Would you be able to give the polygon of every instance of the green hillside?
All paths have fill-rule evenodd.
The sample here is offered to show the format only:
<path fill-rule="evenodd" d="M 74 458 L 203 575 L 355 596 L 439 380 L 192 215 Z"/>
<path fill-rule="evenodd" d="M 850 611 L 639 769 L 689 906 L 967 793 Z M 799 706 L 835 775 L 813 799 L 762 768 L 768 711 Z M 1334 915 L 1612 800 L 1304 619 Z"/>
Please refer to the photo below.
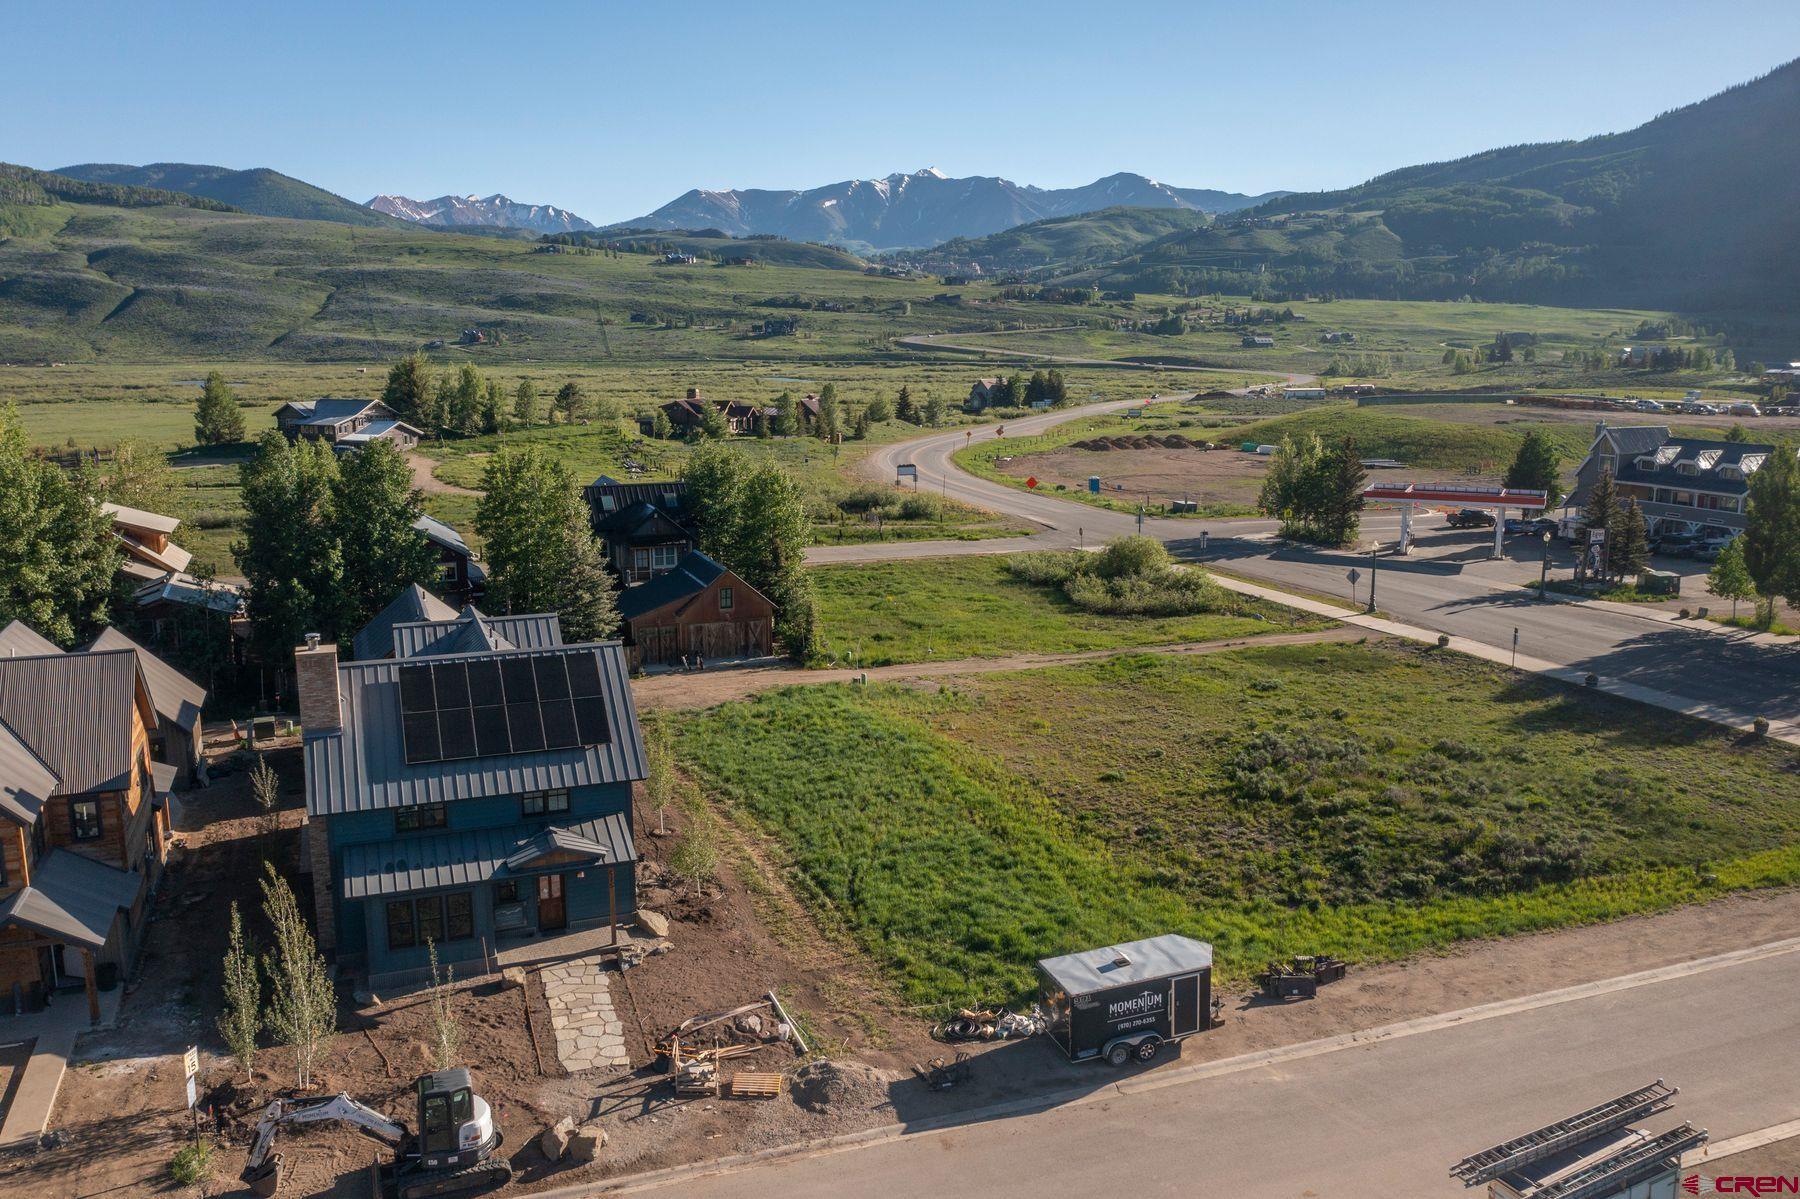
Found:
<path fill-rule="evenodd" d="M 115 164 L 83 164 L 61 168 L 55 174 L 96 183 L 164 189 L 208 198 L 252 214 L 334 222 L 367 227 L 402 228 L 409 223 L 370 209 L 308 183 L 267 168 L 239 170 L 210 165 L 159 163 L 142 166 Z"/>
<path fill-rule="evenodd" d="M 11 206 L 46 206 L 60 202 L 72 204 L 99 204 L 125 208 L 149 207 L 166 205 L 224 212 L 238 211 L 232 206 L 220 201 L 156 187 L 83 180 L 0 161 L 0 208 Z"/>
<path fill-rule="evenodd" d="M 590 247 L 607 247 L 639 253 L 660 253 L 671 251 L 693 254 L 712 262 L 729 264 L 742 259 L 753 259 L 756 264 L 861 271 L 867 263 L 840 247 L 769 236 L 732 237 L 717 230 L 682 231 L 613 229 L 552 235 L 543 239 L 551 243 Z"/>
<path fill-rule="evenodd" d="M 986 271 L 1017 271 L 1052 266 L 1067 269 L 1116 260 L 1160 239 L 1206 226 L 1213 218 L 1207 213 L 1191 210 L 1114 207 L 1100 211 L 1034 222 L 980 238 L 957 238 L 932 250 L 932 257 L 977 263 Z"/>
<path fill-rule="evenodd" d="M 1800 176 L 1800 140 L 1792 135 L 1800 105 L 1799 59 L 1751 82 L 1660 117 L 1628 132 L 1562 143 L 1508 147 L 1454 161 L 1409 167 L 1342 191 L 1288 195 L 1198 229 L 1174 233 L 1090 276 L 1103 286 L 1181 293 L 1329 293 L 1377 298 L 1476 299 L 1560 304 L 1649 306 L 1754 320 L 1800 301 L 1800 211 L 1791 202 L 1793 181 Z"/>

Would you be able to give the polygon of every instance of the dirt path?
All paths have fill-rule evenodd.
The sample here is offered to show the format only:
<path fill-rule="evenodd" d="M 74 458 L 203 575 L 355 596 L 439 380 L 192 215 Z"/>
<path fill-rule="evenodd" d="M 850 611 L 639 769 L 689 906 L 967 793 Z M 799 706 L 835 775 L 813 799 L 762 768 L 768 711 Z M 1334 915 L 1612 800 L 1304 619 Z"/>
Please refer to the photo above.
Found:
<path fill-rule="evenodd" d="M 859 669 L 809 669 L 794 667 L 756 667 L 701 673 L 670 673 L 639 678 L 633 682 L 633 694 L 640 707 L 673 710 L 705 708 L 782 686 L 849 682 L 864 677 L 874 681 L 902 681 L 1041 668 L 1139 653 L 1181 656 L 1210 654 L 1245 647 L 1364 639 L 1371 634 L 1345 626 L 1316 632 L 1225 639 L 1212 641 L 1114 648 L 1058 654 L 1038 653 L 905 664 Z"/>
<path fill-rule="evenodd" d="M 438 462 L 417 453 L 409 453 L 406 458 L 411 468 L 415 487 L 430 494 L 481 495 L 479 491 L 442 481 L 436 478 L 433 471 Z"/>

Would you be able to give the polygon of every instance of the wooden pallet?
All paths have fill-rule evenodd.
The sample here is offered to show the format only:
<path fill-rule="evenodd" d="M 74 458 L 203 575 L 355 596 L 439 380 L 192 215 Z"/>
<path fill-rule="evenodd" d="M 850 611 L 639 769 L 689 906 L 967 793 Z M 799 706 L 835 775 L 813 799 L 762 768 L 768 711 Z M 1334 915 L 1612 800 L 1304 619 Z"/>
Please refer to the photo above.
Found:
<path fill-rule="evenodd" d="M 729 1094 L 735 1098 L 748 1098 L 771 1099 L 779 1096 L 782 1090 L 783 1076 L 779 1073 L 740 1072 L 732 1074 L 729 1084 Z"/>

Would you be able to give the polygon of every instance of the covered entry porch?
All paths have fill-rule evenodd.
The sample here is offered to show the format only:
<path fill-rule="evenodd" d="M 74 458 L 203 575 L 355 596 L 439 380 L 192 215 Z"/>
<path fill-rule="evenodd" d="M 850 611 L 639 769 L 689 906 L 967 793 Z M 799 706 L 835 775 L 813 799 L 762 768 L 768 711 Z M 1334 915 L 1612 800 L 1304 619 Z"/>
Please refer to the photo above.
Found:
<path fill-rule="evenodd" d="M 57 992 L 79 981 L 91 1024 L 102 1022 L 101 988 L 111 991 L 130 957 L 129 914 L 136 906 L 142 886 L 141 876 L 84 858 L 67 850 L 51 850 L 39 863 L 28 884 L 0 900 L 0 960 L 5 966 L 6 994 L 0 997 L 0 1013 L 38 1010 Z"/>

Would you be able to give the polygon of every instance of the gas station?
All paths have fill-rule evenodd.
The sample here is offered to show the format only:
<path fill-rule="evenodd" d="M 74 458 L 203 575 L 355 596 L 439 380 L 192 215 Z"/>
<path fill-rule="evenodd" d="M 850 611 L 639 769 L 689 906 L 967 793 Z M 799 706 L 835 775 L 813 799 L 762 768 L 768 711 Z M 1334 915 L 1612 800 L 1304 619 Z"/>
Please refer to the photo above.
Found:
<path fill-rule="evenodd" d="M 1401 511 L 1401 529 L 1397 552 L 1403 555 L 1411 551 L 1412 516 L 1418 506 L 1463 508 L 1493 511 L 1495 515 L 1493 554 L 1497 559 L 1502 556 L 1506 510 L 1517 508 L 1521 514 L 1542 513 L 1547 507 L 1547 492 L 1540 490 L 1447 483 L 1394 483 L 1369 486 L 1363 492 L 1364 501 L 1398 505 Z"/>

